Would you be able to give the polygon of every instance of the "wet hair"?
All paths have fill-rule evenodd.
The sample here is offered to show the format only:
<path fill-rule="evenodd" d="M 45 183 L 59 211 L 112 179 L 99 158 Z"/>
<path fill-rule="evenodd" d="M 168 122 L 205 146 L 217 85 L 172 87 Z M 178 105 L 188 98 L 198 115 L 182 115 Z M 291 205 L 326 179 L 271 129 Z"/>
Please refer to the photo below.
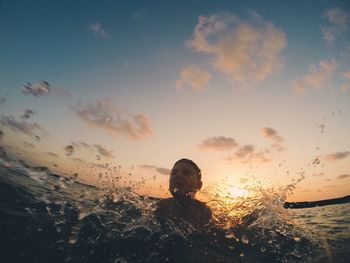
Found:
<path fill-rule="evenodd" d="M 188 164 L 194 168 L 196 172 L 198 179 L 201 180 L 201 171 L 197 164 L 192 161 L 192 160 L 184 158 L 181 159 L 176 162 L 175 162 L 174 166 L 179 163 L 182 162 Z"/>

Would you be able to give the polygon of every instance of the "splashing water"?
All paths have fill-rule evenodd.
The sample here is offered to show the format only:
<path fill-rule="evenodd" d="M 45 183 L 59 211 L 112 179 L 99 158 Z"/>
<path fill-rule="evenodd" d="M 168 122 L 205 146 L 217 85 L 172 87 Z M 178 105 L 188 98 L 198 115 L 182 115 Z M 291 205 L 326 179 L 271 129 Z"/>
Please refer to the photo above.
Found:
<path fill-rule="evenodd" d="M 135 194 L 134 188 L 142 187 L 142 183 L 130 184 L 124 182 L 119 167 L 108 167 L 107 171 L 96 174 L 97 188 L 77 183 L 77 173 L 66 177 L 53 175 L 45 168 L 34 168 L 19 162 L 0 159 L 1 194 L 2 202 L 0 207 L 1 217 L 1 245 L 4 249 L 3 256 L 5 262 L 25 261 L 30 262 L 46 262 L 47 258 L 52 262 L 205 262 L 306 262 L 321 258 L 314 255 L 315 250 L 325 259 L 329 259 L 331 247 L 324 248 L 324 244 L 315 238 L 315 234 L 294 222 L 295 215 L 282 207 L 287 196 L 294 188 L 297 182 L 279 190 L 256 188 L 243 189 L 245 194 L 239 197 L 219 186 L 211 186 L 201 191 L 200 196 L 213 211 L 211 223 L 202 228 L 197 228 L 184 222 L 172 222 L 160 223 L 154 215 L 158 199 Z"/>

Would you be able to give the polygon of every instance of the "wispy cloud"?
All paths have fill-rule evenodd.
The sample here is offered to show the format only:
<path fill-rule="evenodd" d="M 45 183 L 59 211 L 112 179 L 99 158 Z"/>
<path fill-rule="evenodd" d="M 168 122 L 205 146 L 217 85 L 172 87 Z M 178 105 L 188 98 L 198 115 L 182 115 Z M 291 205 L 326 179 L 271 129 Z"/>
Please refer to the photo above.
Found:
<path fill-rule="evenodd" d="M 150 11 L 147 9 L 142 9 L 137 11 L 131 16 L 132 20 L 133 20 L 137 22 L 146 22 L 150 19 L 151 15 L 150 17 Z"/>
<path fill-rule="evenodd" d="M 204 71 L 193 65 L 189 65 L 191 66 L 186 66 L 181 69 L 180 78 L 180 79 L 176 81 L 176 89 L 178 90 L 188 88 L 190 88 L 197 91 L 204 89 L 208 84 L 210 80 L 211 76 L 210 75 L 207 71 Z"/>
<path fill-rule="evenodd" d="M 272 128 L 268 127 L 263 127 L 262 129 L 261 127 L 261 132 L 264 137 L 273 141 L 274 142 L 271 146 L 272 149 L 278 152 L 281 152 L 285 150 L 285 149 L 282 145 L 283 139 L 279 134 L 277 131 Z"/>
<path fill-rule="evenodd" d="M 245 145 L 239 148 L 235 154 L 236 157 L 240 159 L 246 158 L 247 156 L 251 156 L 252 154 L 255 150 L 253 145 L 248 144 L 246 145 Z"/>
<path fill-rule="evenodd" d="M 131 116 L 116 108 L 108 98 L 103 100 L 98 100 L 95 102 L 84 105 L 79 104 L 75 106 L 71 106 L 71 108 L 80 118 L 87 125 L 92 128 L 99 128 L 103 130 L 112 135 L 121 135 L 125 136 L 130 139 L 141 140 L 146 138 L 152 135 L 153 131 L 152 130 L 151 122 L 148 116 L 143 113 L 140 113 L 132 115 Z"/>
<path fill-rule="evenodd" d="M 140 168 L 145 169 L 154 170 L 159 173 L 165 175 L 170 175 L 170 170 L 166 168 L 154 166 L 152 165 L 139 165 Z"/>
<path fill-rule="evenodd" d="M 103 27 L 99 22 L 95 22 L 91 23 L 89 28 L 91 32 L 92 32 L 96 35 L 100 36 L 104 38 L 107 38 L 109 35 Z"/>
<path fill-rule="evenodd" d="M 237 149 L 235 153 L 226 158 L 229 162 L 236 161 L 238 161 L 244 164 L 247 163 L 255 161 L 262 162 L 269 162 L 270 160 L 269 156 L 270 152 L 269 150 L 263 150 L 257 151 L 254 146 L 250 144 L 246 144 L 246 145 L 241 146 Z"/>
<path fill-rule="evenodd" d="M 221 136 L 212 136 L 214 137 L 209 137 L 204 140 L 200 145 L 199 143 L 199 148 L 203 150 L 207 150 L 224 151 L 230 150 L 237 146 L 238 145 L 236 141 L 232 138 Z"/>
<path fill-rule="evenodd" d="M 331 46 L 334 45 L 336 38 L 342 34 L 347 30 L 350 19 L 350 13 L 340 8 L 333 8 L 329 9 L 325 12 L 324 17 L 327 21 L 327 25 L 323 26 L 321 26 L 321 30 L 323 34 L 323 37 L 327 44 Z"/>
<path fill-rule="evenodd" d="M 238 83 L 248 81 L 261 81 L 265 79 L 281 66 L 280 52 L 286 47 L 286 38 L 284 33 L 270 22 L 266 22 L 260 18 L 257 14 L 253 14 L 253 18 L 249 21 L 244 21 L 228 13 L 222 13 L 209 16 L 199 16 L 198 23 L 194 30 L 193 36 L 187 43 L 193 50 L 207 54 L 212 57 L 212 65 L 217 69 L 225 73 L 234 81 Z"/>
<path fill-rule="evenodd" d="M 242 144 L 238 142 L 234 139 L 229 137 L 219 136 L 207 137 L 202 143 L 198 145 L 201 150 L 229 151 L 234 150 L 229 156 L 225 157 L 226 160 L 230 162 L 236 161 L 240 162 L 244 164 L 250 162 L 270 162 L 277 151 L 279 153 L 285 150 L 282 144 L 283 140 L 282 136 L 278 132 L 272 128 L 268 127 L 263 127 L 260 131 L 264 137 L 274 142 L 268 148 L 260 149 L 252 144 L 248 143 Z"/>
<path fill-rule="evenodd" d="M 349 156 L 350 152 L 348 151 L 341 151 L 333 153 L 332 153 L 325 156 L 326 161 L 327 160 L 334 161 L 344 159 Z"/>
<path fill-rule="evenodd" d="M 324 60 L 320 61 L 318 65 L 313 64 L 309 65 L 309 71 L 310 73 L 304 76 L 300 79 L 296 81 L 292 82 L 292 87 L 293 85 L 294 91 L 298 94 L 305 94 L 307 91 L 307 89 L 319 89 L 325 87 L 330 81 L 333 76 L 335 71 L 338 65 L 336 61 L 333 57 L 332 59 L 328 61 Z"/>
<path fill-rule="evenodd" d="M 0 117 L 0 123 L 16 132 L 21 132 L 28 135 L 35 137 L 35 138 L 38 137 L 37 133 L 41 134 L 43 136 L 47 134 L 46 130 L 40 126 L 40 125 L 35 122 L 31 123 L 24 119 L 18 120 L 13 116 L 12 115 L 6 116 L 5 117 L 4 115 Z"/>
<path fill-rule="evenodd" d="M 350 178 L 350 175 L 348 174 L 343 174 L 338 176 L 337 175 L 337 179 L 343 179 Z"/>
<path fill-rule="evenodd" d="M 27 82 L 22 86 L 22 93 L 24 93 L 26 95 L 30 94 L 36 97 L 44 96 L 45 95 L 51 92 L 50 84 L 46 81 L 43 80 L 38 82 L 33 83 Z"/>
<path fill-rule="evenodd" d="M 281 136 L 279 135 L 277 131 L 272 128 L 268 127 L 265 127 L 261 128 L 261 131 L 264 137 L 268 139 L 270 139 L 276 142 L 282 142 L 283 140 Z"/>
<path fill-rule="evenodd" d="M 108 158 L 112 158 L 114 157 L 111 151 L 108 150 L 104 147 L 101 145 L 97 144 L 93 146 L 98 150 L 98 152 L 99 154 L 104 157 Z"/>

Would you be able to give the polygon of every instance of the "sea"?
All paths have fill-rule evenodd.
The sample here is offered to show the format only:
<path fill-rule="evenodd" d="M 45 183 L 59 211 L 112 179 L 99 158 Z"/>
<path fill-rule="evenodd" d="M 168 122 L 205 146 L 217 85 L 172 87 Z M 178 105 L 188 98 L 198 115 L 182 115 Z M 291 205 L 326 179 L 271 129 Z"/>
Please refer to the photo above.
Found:
<path fill-rule="evenodd" d="M 0 263 L 25 262 L 109 262 L 114 263 L 137 262 L 319 262 L 349 262 L 350 254 L 350 203 L 303 209 L 283 209 L 285 196 L 267 191 L 253 197 L 223 197 L 217 194 L 207 195 L 207 204 L 213 211 L 212 221 L 207 225 L 196 228 L 184 222 L 159 222 L 154 214 L 159 199 L 136 194 L 130 187 L 104 184 L 98 187 L 93 187 L 79 183 L 76 176 L 60 176 L 52 174 L 46 168 L 32 168 L 19 162 L 0 159 Z"/>

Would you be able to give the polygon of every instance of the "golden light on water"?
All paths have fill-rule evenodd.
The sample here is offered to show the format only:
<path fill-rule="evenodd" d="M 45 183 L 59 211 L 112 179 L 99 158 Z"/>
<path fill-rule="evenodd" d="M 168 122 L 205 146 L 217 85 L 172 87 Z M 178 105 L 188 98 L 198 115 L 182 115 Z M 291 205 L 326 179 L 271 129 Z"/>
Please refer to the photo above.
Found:
<path fill-rule="evenodd" d="M 237 187 L 231 186 L 227 189 L 229 194 L 233 197 L 241 197 L 246 196 L 250 193 L 245 189 L 239 188 Z"/>

